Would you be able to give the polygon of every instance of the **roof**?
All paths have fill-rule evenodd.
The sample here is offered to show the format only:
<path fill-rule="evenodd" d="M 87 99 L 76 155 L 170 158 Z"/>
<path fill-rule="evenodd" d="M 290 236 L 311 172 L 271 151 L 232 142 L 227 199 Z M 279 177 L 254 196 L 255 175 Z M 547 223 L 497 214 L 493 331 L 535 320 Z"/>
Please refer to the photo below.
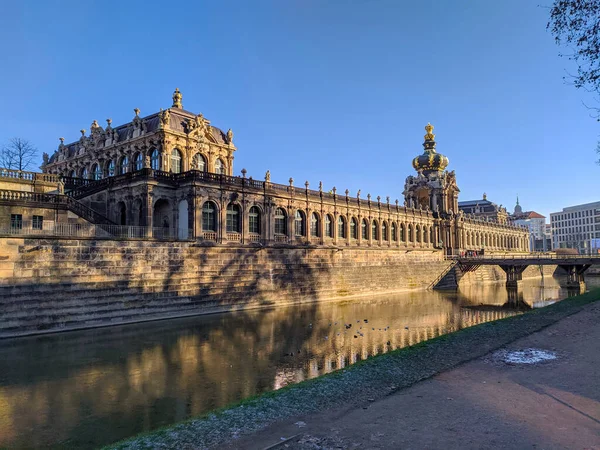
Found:
<path fill-rule="evenodd" d="M 173 130 L 186 133 L 186 129 L 185 125 L 188 119 L 196 117 L 194 113 L 178 108 L 173 107 L 168 109 L 170 113 L 170 119 L 169 128 Z M 159 127 L 159 113 L 155 113 L 140 119 L 144 122 L 146 127 L 146 133 L 151 133 L 156 131 Z M 223 145 L 227 143 L 226 138 L 226 134 L 219 128 L 209 125 L 210 132 L 216 143 Z M 133 121 L 112 128 L 117 131 L 119 137 L 117 142 L 121 142 L 127 139 L 128 130 Z M 65 145 L 67 152 L 67 158 L 72 158 L 76 155 L 80 145 L 80 140 Z M 58 151 L 55 151 L 48 161 L 51 163 L 55 162 L 58 156 Z"/>
<path fill-rule="evenodd" d="M 530 211 L 524 213 L 529 219 L 538 218 L 543 218 L 545 219 L 546 217 L 534 211 Z"/>
<path fill-rule="evenodd" d="M 482 206 L 493 205 L 495 204 L 486 199 L 481 199 L 479 200 L 473 200 L 458 202 L 459 209 L 461 207 L 475 206 L 477 205 Z"/>
<path fill-rule="evenodd" d="M 518 214 L 514 214 L 514 218 L 517 220 L 538 219 L 545 219 L 546 217 L 534 211 L 526 211 Z"/>

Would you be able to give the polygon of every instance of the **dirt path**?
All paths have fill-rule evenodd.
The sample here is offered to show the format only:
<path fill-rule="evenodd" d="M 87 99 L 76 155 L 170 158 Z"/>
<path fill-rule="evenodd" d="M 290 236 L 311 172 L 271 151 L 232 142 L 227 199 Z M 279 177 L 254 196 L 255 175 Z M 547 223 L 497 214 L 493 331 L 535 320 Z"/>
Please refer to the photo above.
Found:
<path fill-rule="evenodd" d="M 235 441 L 220 448 L 241 449 L 263 449 L 276 444 L 276 449 L 400 449 L 473 448 L 600 449 L 600 304 L 590 304 L 579 312 L 507 346 L 508 351 L 536 348 L 554 352 L 558 359 L 534 364 L 505 364 L 497 353 L 479 358 L 378 400 L 344 409 L 336 409 L 275 424 L 262 431 Z"/>

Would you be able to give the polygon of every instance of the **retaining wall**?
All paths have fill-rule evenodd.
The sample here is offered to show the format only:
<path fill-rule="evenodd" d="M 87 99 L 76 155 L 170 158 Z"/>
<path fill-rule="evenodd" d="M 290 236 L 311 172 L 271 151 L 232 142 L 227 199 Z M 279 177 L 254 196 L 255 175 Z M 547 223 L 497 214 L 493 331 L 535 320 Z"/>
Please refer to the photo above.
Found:
<path fill-rule="evenodd" d="M 377 248 L 326 248 L 210 246 L 178 242 L 19 239 L 0 238 L 0 337 L 40 333 L 246 308 L 318 300 L 353 295 L 391 292 L 428 287 L 448 265 L 440 251 L 412 251 Z"/>

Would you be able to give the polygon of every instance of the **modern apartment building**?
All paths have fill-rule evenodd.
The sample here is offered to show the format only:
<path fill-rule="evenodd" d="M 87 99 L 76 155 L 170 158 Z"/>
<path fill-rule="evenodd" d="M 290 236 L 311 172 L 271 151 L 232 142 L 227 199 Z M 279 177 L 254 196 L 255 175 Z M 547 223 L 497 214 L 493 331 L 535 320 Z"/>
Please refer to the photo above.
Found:
<path fill-rule="evenodd" d="M 560 212 L 550 213 L 550 221 L 552 232 L 552 243 L 553 249 L 564 248 L 573 248 L 579 250 L 580 254 L 600 253 L 600 201 L 597 202 L 567 207 Z"/>

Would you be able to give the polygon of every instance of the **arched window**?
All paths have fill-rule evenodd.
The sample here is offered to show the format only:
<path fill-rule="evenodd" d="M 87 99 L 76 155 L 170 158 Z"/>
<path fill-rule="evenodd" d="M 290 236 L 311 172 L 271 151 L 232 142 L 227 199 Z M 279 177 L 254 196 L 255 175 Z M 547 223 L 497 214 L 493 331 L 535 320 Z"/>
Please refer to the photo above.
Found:
<path fill-rule="evenodd" d="M 160 161 L 160 157 L 159 153 L 157 149 L 153 149 L 150 154 L 151 164 L 151 168 L 154 170 L 160 170 L 161 166 Z"/>
<path fill-rule="evenodd" d="M 395 222 L 392 222 L 391 225 L 391 240 L 395 242 L 396 240 L 397 242 L 397 226 Z"/>
<path fill-rule="evenodd" d="M 206 160 L 202 154 L 198 153 L 194 156 L 193 163 L 192 165 L 195 170 L 202 171 L 202 172 L 206 171 Z"/>
<path fill-rule="evenodd" d="M 238 233 L 241 231 L 240 222 L 240 207 L 236 204 L 231 203 L 227 206 L 226 217 L 226 232 Z"/>
<path fill-rule="evenodd" d="M 406 225 L 402 224 L 400 226 L 400 240 L 403 242 L 407 241 L 406 240 L 406 235 L 405 226 Z"/>
<path fill-rule="evenodd" d="M 139 152 L 135 154 L 134 159 L 134 170 L 137 171 L 142 169 L 143 167 L 143 157 L 141 152 Z"/>
<path fill-rule="evenodd" d="M 181 158 L 181 152 L 177 149 L 173 149 L 171 153 L 171 172 L 174 173 L 181 173 L 182 169 Z"/>
<path fill-rule="evenodd" d="M 219 157 L 215 162 L 215 173 L 220 174 L 225 174 L 225 167 L 223 162 Z"/>
<path fill-rule="evenodd" d="M 333 237 L 333 233 L 331 216 L 329 214 L 325 215 L 324 223 L 325 229 L 325 236 L 328 237 L 332 238 Z"/>
<path fill-rule="evenodd" d="M 310 231 L 312 237 L 318 237 L 320 233 L 319 230 L 319 218 L 317 214 L 318 213 L 313 212 L 311 215 Z"/>
<path fill-rule="evenodd" d="M 337 237 L 341 239 L 346 238 L 346 230 L 345 221 L 344 217 L 340 215 L 339 217 L 338 215 L 338 232 Z"/>
<path fill-rule="evenodd" d="M 424 226 L 423 229 L 423 239 L 424 243 L 428 243 L 429 239 L 429 235 L 427 227 L 428 226 Z"/>
<path fill-rule="evenodd" d="M 382 231 L 381 229 L 382 237 L 383 241 L 388 241 L 388 231 L 387 222 L 383 221 L 385 222 L 382 222 Z"/>
<path fill-rule="evenodd" d="M 352 217 L 350 224 L 350 235 L 352 239 L 358 239 L 358 228 L 357 219 L 354 217 Z"/>
<path fill-rule="evenodd" d="M 277 208 L 275 212 L 275 234 L 284 235 L 286 235 L 287 228 L 286 225 L 286 214 L 283 208 Z"/>
<path fill-rule="evenodd" d="M 411 224 L 409 224 L 408 227 L 408 242 L 413 242 L 413 229 Z"/>
<path fill-rule="evenodd" d="M 95 180 L 99 180 L 102 178 L 102 174 L 99 165 L 95 163 L 92 167 L 92 179 Z"/>
<path fill-rule="evenodd" d="M 295 214 L 294 230 L 295 236 L 300 237 L 305 235 L 305 217 L 303 211 L 299 210 L 297 210 Z"/>
<path fill-rule="evenodd" d="M 433 227 L 430 227 L 429 231 L 430 239 L 430 243 L 435 244 L 434 238 L 434 234 Z"/>
<path fill-rule="evenodd" d="M 206 201 L 202 208 L 202 223 L 203 231 L 210 231 L 214 232 L 217 230 L 216 215 L 216 207 L 214 203 L 210 201 Z"/>
<path fill-rule="evenodd" d="M 115 165 L 114 160 L 109 160 L 106 166 L 106 176 L 110 177 L 115 175 Z"/>
<path fill-rule="evenodd" d="M 366 219 L 362 219 L 361 226 L 361 238 L 364 240 L 368 240 L 368 224 Z"/>
<path fill-rule="evenodd" d="M 73 178 L 76 178 L 77 176 L 77 174 L 75 170 L 71 171 L 71 172 L 69 176 Z"/>
<path fill-rule="evenodd" d="M 371 237 L 373 241 L 375 241 L 379 239 L 378 226 L 378 224 L 376 220 L 374 220 L 372 221 L 371 230 Z"/>
<path fill-rule="evenodd" d="M 84 167 L 81 172 L 81 178 L 86 179 L 87 179 L 89 175 L 88 170 L 88 169 Z"/>
<path fill-rule="evenodd" d="M 421 230 L 419 225 L 417 225 L 416 228 L 416 234 L 415 232 L 416 238 L 416 242 L 419 243 L 421 242 Z"/>
<path fill-rule="evenodd" d="M 249 232 L 252 233 L 256 234 L 260 234 L 260 209 L 256 206 L 252 206 L 249 211 Z"/>
<path fill-rule="evenodd" d="M 123 156 L 120 161 L 119 170 L 119 174 L 124 174 L 128 172 L 129 168 L 128 166 L 129 162 L 128 158 L 127 156 Z"/>

